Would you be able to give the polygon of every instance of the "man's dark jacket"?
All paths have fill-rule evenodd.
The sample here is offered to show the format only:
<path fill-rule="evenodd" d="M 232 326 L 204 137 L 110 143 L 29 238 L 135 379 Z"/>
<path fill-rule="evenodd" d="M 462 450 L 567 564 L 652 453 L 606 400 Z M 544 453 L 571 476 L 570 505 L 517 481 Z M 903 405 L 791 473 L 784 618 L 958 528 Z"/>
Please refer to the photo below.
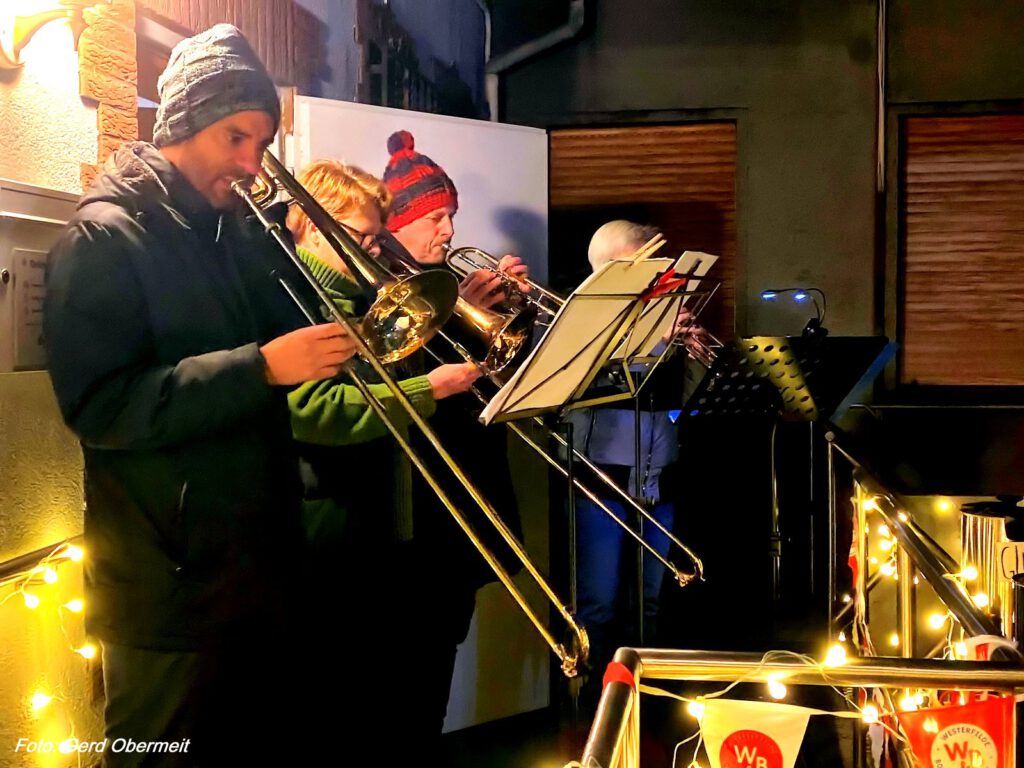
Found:
<path fill-rule="evenodd" d="M 270 273 L 292 267 L 237 215 L 217 212 L 153 146 L 135 143 L 114 153 L 51 253 L 45 309 L 45 335 L 52 381 L 64 418 L 81 440 L 85 460 L 87 631 L 107 642 L 153 649 L 194 649 L 281 620 L 302 541 L 299 520 L 300 489 L 284 390 L 268 385 L 259 345 L 303 323 Z"/>

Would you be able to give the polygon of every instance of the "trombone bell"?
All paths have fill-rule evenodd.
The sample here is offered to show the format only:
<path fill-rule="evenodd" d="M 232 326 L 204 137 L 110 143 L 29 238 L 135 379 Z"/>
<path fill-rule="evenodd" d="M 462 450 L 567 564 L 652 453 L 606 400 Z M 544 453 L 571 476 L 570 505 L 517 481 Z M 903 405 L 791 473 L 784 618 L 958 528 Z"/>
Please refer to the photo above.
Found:
<path fill-rule="evenodd" d="M 446 273 L 431 271 L 409 277 L 380 289 L 376 299 L 363 318 L 360 331 L 374 355 L 384 363 L 390 363 L 402 359 L 420 348 L 442 327 L 457 296 L 457 287 Z"/>

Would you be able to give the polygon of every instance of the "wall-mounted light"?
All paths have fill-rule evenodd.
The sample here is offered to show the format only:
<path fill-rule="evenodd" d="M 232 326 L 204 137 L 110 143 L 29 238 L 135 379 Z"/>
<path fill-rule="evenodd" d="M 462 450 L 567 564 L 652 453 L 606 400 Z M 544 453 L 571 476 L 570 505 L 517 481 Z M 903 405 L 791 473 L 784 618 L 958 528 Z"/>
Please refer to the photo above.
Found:
<path fill-rule="evenodd" d="M 759 295 L 763 302 L 774 302 L 782 296 L 789 295 L 795 303 L 802 304 L 810 300 L 815 307 L 816 317 L 810 319 L 803 330 L 803 335 L 808 338 L 826 336 L 828 332 L 822 325 L 826 309 L 826 301 L 824 292 L 818 288 L 785 287 L 764 289 Z M 815 298 L 815 294 L 820 295 L 821 303 Z"/>
<path fill-rule="evenodd" d="M 51 21 L 68 20 L 72 30 L 76 48 L 80 34 L 85 29 L 84 9 L 94 4 L 94 0 L 5 0 L 0 7 L 0 69 L 10 69 L 22 67 L 21 52 L 38 30 Z"/>

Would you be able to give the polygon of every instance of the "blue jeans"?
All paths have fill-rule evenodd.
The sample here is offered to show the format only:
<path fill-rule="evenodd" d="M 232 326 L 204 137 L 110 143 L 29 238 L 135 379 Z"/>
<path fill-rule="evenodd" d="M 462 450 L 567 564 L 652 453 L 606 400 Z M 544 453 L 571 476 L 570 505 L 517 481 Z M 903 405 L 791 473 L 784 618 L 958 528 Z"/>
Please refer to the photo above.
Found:
<path fill-rule="evenodd" d="M 620 586 L 624 582 L 631 585 L 636 582 L 631 573 L 622 574 L 622 563 L 626 548 L 640 546 L 613 519 L 587 499 L 582 497 L 577 499 L 577 617 L 587 630 L 591 643 L 592 668 L 600 675 L 615 649 L 622 644 L 638 644 L 641 639 L 636 631 L 631 634 L 627 628 L 636 624 L 630 617 L 621 615 L 617 608 Z M 646 641 L 651 641 L 658 611 L 659 597 L 665 569 L 646 548 L 643 553 L 643 610 Z M 662 557 L 666 557 L 670 546 L 669 538 L 645 519 L 643 527 L 643 537 Z M 672 530 L 675 506 L 666 500 L 655 505 L 652 516 L 668 530 Z M 629 522 L 633 515 L 627 515 L 621 503 L 605 499 L 604 503 L 623 521 Z"/>

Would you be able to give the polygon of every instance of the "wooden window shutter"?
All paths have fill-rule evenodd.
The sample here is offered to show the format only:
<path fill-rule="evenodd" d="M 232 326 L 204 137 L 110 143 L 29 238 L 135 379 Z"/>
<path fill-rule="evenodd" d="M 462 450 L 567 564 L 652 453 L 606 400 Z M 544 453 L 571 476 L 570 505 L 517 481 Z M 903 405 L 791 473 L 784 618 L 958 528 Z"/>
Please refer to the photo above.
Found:
<path fill-rule="evenodd" d="M 1024 115 L 992 115 L 988 116 L 914 117 L 905 119 L 903 134 L 903 178 L 901 207 L 902 263 L 901 329 L 903 381 L 931 385 L 1024 385 Z"/>
<path fill-rule="evenodd" d="M 557 272 L 556 258 L 572 259 L 586 271 L 586 248 L 591 234 L 598 224 L 613 218 L 625 218 L 660 227 L 669 241 L 663 253 L 677 257 L 683 250 L 705 251 L 721 257 L 709 276 L 723 283 L 702 319 L 710 329 L 726 338 L 733 336 L 735 321 L 736 279 L 736 126 L 732 121 L 673 125 L 556 129 L 550 133 L 550 204 L 552 211 L 552 229 L 575 218 L 584 222 L 571 243 L 564 243 L 573 253 L 560 253 L 558 235 L 553 231 L 551 257 L 553 271 Z"/>

